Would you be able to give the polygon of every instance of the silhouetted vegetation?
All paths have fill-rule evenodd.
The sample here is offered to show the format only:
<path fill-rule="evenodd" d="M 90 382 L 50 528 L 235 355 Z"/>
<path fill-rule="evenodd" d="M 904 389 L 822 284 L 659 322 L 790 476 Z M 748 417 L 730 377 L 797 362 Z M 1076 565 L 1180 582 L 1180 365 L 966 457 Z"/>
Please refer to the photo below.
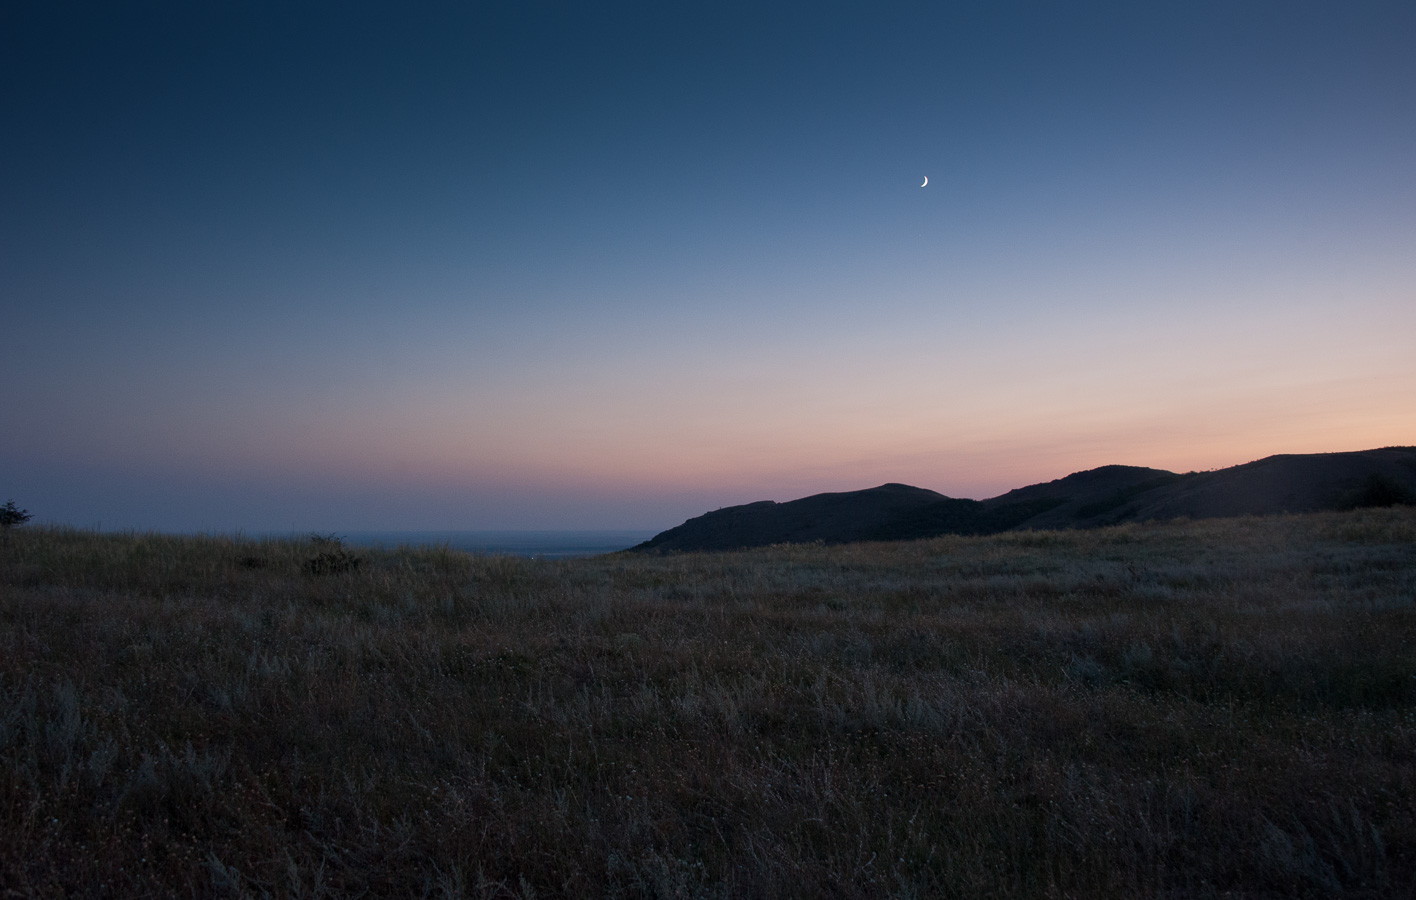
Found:
<path fill-rule="evenodd" d="M 551 561 L 472 556 L 441 548 L 365 552 L 359 568 L 312 579 L 307 567 L 330 543 L 18 529 L 0 547 L 0 884 L 6 896 L 1235 897 L 1411 897 L 1416 880 L 1416 507 L 837 546 L 791 545 L 745 552 Z"/>
<path fill-rule="evenodd" d="M 1361 486 L 1346 495 L 1339 504 L 1339 508 L 1346 509 L 1389 507 L 1395 505 L 1409 505 L 1416 504 L 1416 493 L 1394 479 L 1381 474 L 1373 474 L 1364 479 Z"/>
<path fill-rule="evenodd" d="M 18 508 L 13 500 L 8 500 L 0 509 L 0 530 L 8 530 L 13 527 L 21 525 L 32 519 L 32 515 L 27 510 Z"/>
<path fill-rule="evenodd" d="M 303 567 L 308 574 L 317 576 L 343 574 L 357 570 L 361 563 L 360 557 L 345 548 L 341 539 L 333 535 L 315 535 L 310 536 L 309 540 L 318 551 L 314 556 L 306 560 Z"/>

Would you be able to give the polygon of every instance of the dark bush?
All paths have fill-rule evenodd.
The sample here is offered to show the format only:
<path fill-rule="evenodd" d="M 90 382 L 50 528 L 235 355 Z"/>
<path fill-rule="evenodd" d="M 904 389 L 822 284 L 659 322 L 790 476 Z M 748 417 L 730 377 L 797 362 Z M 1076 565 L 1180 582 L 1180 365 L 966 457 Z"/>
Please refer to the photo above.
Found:
<path fill-rule="evenodd" d="M 27 510 L 18 508 L 12 500 L 8 500 L 0 509 L 0 529 L 7 530 L 14 526 L 22 525 L 33 517 Z"/>
<path fill-rule="evenodd" d="M 314 575 L 324 575 L 345 573 L 357 570 L 361 562 L 360 558 L 346 550 L 340 549 L 323 552 L 306 561 L 304 568 L 307 573 Z"/>
<path fill-rule="evenodd" d="M 1395 479 L 1382 474 L 1374 473 L 1366 478 L 1357 489 L 1348 494 L 1339 505 L 1339 509 L 1352 509 L 1416 504 L 1416 494 Z"/>
<path fill-rule="evenodd" d="M 343 546 L 342 540 L 334 535 L 323 535 L 315 534 L 310 536 L 310 541 L 319 551 L 316 555 L 305 562 L 303 568 L 309 574 L 318 576 L 347 573 L 357 570 L 362 560 Z"/>

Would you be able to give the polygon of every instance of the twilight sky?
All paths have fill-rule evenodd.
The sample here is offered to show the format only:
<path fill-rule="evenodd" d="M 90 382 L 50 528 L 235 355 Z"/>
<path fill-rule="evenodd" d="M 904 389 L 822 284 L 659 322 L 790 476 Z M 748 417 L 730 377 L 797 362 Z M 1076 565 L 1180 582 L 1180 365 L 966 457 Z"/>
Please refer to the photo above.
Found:
<path fill-rule="evenodd" d="M 1416 444 L 1416 3 L 1394 2 L 814 3 L 71 3 L 21 0 L 0 6 L 0 493 L 53 523 L 168 529 L 666 528 L 712 507 L 899 481 L 973 498 L 1112 462 L 1191 471 L 1272 455 Z"/>

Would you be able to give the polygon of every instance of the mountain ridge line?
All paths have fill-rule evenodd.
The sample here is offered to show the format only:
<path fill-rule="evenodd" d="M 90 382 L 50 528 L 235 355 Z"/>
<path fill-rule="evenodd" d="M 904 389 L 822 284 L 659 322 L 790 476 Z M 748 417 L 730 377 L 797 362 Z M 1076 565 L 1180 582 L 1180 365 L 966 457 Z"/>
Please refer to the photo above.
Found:
<path fill-rule="evenodd" d="M 952 498 L 928 489 L 893 482 L 858 491 L 821 493 L 782 503 L 766 500 L 718 509 L 690 519 L 626 551 L 642 553 L 724 551 L 787 543 L 914 540 L 948 534 L 992 534 L 1005 531 L 1104 527 L 1130 521 L 1265 515 L 1416 503 L 1416 447 L 1397 446 L 1350 452 L 1275 455 L 1228 468 L 1184 473 L 1126 465 L 1107 465 L 1015 489 L 985 500 Z"/>

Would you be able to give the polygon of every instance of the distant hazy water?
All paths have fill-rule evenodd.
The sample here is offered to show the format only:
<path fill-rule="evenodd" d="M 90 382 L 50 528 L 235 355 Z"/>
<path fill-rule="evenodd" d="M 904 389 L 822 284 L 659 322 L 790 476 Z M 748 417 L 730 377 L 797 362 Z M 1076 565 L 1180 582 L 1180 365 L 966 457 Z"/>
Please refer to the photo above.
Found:
<path fill-rule="evenodd" d="M 539 558 L 565 558 L 597 555 L 623 550 L 649 539 L 657 533 L 653 531 L 379 531 L 361 532 L 338 532 L 348 544 L 372 547 L 393 548 L 403 545 L 418 546 L 448 546 L 453 549 L 476 553 L 509 555 Z"/>

